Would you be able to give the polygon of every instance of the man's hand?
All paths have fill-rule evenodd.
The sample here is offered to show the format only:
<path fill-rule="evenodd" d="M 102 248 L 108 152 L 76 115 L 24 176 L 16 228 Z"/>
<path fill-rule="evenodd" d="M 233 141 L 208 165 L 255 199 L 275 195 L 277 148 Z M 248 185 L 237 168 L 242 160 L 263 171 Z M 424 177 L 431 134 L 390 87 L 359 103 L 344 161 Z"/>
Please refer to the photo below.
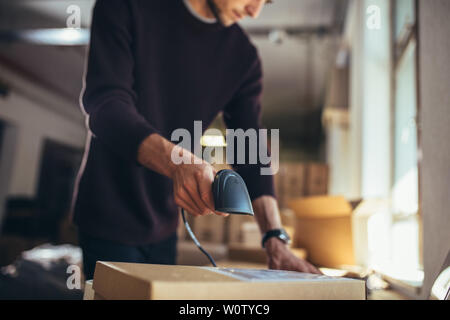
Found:
<path fill-rule="evenodd" d="M 195 216 L 201 216 L 211 214 L 215 214 L 223 216 L 228 216 L 228 214 L 214 211 L 214 203 L 212 191 L 212 185 L 216 172 L 216 171 L 211 165 L 204 161 L 200 164 L 178 164 L 170 177 L 173 179 L 175 203 L 186 210 L 191 214 Z"/>
<path fill-rule="evenodd" d="M 269 269 L 282 270 L 296 271 L 301 272 L 318 274 L 322 274 L 322 272 L 305 260 L 301 259 L 297 257 L 289 250 L 288 246 L 278 239 L 276 238 L 269 238 L 265 243 L 266 251 L 268 256 L 269 262 L 268 260 Z"/>
<path fill-rule="evenodd" d="M 269 238 L 265 243 L 266 252 L 268 257 L 268 265 L 270 269 L 295 271 L 322 274 L 319 270 L 305 260 L 297 258 L 289 249 L 288 246 L 277 238 Z M 278 229 L 282 227 L 282 226 L 277 203 L 275 198 L 270 196 L 261 196 L 252 202 L 255 213 L 255 216 L 263 234 L 269 230 Z"/>
<path fill-rule="evenodd" d="M 186 210 L 194 216 L 207 215 L 212 213 L 223 216 L 228 216 L 228 214 L 214 211 L 214 202 L 212 192 L 212 184 L 215 178 L 216 170 L 208 163 L 198 158 L 193 154 L 187 150 L 175 145 L 158 134 L 152 134 L 143 141 L 139 147 L 137 158 L 139 163 L 148 168 L 166 176 L 173 180 L 175 203 Z M 183 159 L 183 163 L 177 164 L 172 160 L 172 152 L 177 152 Z"/>

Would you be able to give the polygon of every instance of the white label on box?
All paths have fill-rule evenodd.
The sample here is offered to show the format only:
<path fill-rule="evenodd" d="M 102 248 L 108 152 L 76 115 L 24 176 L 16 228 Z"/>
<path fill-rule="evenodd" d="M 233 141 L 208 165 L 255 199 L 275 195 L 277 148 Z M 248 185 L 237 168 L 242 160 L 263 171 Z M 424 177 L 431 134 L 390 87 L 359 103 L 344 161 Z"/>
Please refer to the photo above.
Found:
<path fill-rule="evenodd" d="M 349 281 L 353 281 L 350 279 L 313 274 L 296 272 L 292 271 L 269 270 L 263 269 L 250 269 L 230 268 L 226 268 L 204 267 L 205 269 L 231 277 L 242 281 L 259 282 L 282 282 L 303 281 L 334 281 L 338 280 Z"/>

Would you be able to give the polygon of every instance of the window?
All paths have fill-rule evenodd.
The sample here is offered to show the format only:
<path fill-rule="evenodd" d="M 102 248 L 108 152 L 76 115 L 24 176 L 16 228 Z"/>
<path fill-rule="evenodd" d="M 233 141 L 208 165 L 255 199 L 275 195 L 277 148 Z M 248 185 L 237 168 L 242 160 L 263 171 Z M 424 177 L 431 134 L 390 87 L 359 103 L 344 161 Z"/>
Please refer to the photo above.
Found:
<path fill-rule="evenodd" d="M 350 41 L 352 50 L 351 71 L 350 145 L 352 170 L 355 194 L 364 199 L 364 210 L 360 206 L 359 219 L 355 225 L 355 248 L 358 263 L 378 271 L 392 279 L 417 287 L 422 286 L 423 276 L 421 264 L 421 235 L 419 191 L 419 171 L 418 160 L 420 155 L 418 145 L 420 138 L 418 134 L 417 63 L 416 0 L 368 0 L 354 2 L 353 23 L 349 23 L 349 31 L 347 37 Z M 381 29 L 367 28 L 365 19 L 361 19 L 360 14 L 366 14 L 368 6 L 375 4 L 380 7 Z"/>
<path fill-rule="evenodd" d="M 391 194 L 391 210 L 392 214 L 391 235 L 391 262 L 388 274 L 395 278 L 415 287 L 421 286 L 423 278 L 420 262 L 420 240 L 419 196 L 418 152 L 417 99 L 417 44 L 415 9 L 416 0 L 397 0 L 392 3 L 393 9 L 392 21 L 393 71 L 393 103 L 392 107 L 393 123 L 393 170 Z"/>

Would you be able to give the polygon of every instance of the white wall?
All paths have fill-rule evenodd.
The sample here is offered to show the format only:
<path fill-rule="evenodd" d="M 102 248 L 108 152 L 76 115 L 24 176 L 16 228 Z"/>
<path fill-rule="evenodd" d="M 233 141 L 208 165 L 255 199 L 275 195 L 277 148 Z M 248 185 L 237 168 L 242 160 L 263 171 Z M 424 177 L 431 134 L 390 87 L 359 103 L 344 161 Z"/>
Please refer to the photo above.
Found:
<path fill-rule="evenodd" d="M 420 194 L 423 219 L 424 262 L 425 278 L 421 298 L 427 298 L 433 283 L 450 249 L 450 149 L 448 141 L 450 134 L 450 63 L 449 59 L 450 45 L 449 31 L 450 27 L 450 0 L 419 0 L 419 53 L 420 108 L 419 112 L 420 122 L 420 136 L 423 156 L 420 166 Z"/>
<path fill-rule="evenodd" d="M 2 154 L 0 172 L 2 176 L 0 195 L 0 224 L 3 213 L 5 196 L 32 196 L 36 194 L 39 176 L 41 153 L 44 139 L 48 138 L 80 149 L 84 147 L 86 131 L 82 115 L 75 102 L 65 101 L 60 97 L 43 89 L 36 85 L 28 82 L 3 66 L 0 66 L 2 78 L 7 79 L 13 89 L 6 98 L 0 98 L 0 119 L 8 124 L 5 137 L 6 148 Z"/>

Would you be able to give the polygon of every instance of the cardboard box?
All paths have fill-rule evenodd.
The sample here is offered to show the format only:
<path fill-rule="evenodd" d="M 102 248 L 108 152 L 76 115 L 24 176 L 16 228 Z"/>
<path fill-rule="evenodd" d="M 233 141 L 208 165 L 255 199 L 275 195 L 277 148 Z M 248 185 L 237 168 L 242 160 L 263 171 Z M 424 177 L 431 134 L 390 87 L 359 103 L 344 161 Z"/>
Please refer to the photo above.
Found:
<path fill-rule="evenodd" d="M 179 208 L 179 221 L 177 229 L 178 240 L 180 241 L 189 240 L 191 239 L 187 231 L 182 218 L 181 215 L 181 211 Z M 193 229 L 194 231 L 195 220 L 194 216 L 187 212 L 186 213 L 185 217 L 192 231 Z"/>
<path fill-rule="evenodd" d="M 108 299 L 162 300 L 169 299 L 177 300 L 181 299 L 192 300 L 239 300 L 262 299 L 288 299 L 292 300 L 303 299 L 365 299 L 365 281 L 285 271 L 253 269 L 237 269 L 202 267 L 141 264 L 125 263 L 97 262 L 95 272 L 93 286 L 95 293 L 95 298 Z"/>
<path fill-rule="evenodd" d="M 305 196 L 318 195 L 326 195 L 328 191 L 329 170 L 328 165 L 317 163 L 282 163 L 277 174 L 274 178 L 275 188 L 279 206 L 281 209 L 288 207 L 288 204 L 291 199 Z"/>
<path fill-rule="evenodd" d="M 92 287 L 93 285 L 93 280 L 89 280 L 85 281 L 85 283 L 83 296 L 83 300 L 94 300 L 95 293 Z"/>
<path fill-rule="evenodd" d="M 234 234 L 230 239 L 229 244 L 240 244 L 244 245 L 248 247 L 261 248 L 262 235 L 258 225 L 254 217 L 252 221 L 247 221 L 240 219 L 234 220 L 234 224 L 233 228 L 237 230 Z M 294 234 L 295 230 L 294 226 L 284 226 L 284 228 L 292 240 L 294 238 Z M 240 221 L 240 225 L 238 224 Z"/>
<path fill-rule="evenodd" d="M 294 228 L 295 226 L 295 215 L 294 211 L 288 208 L 283 208 L 285 209 L 280 209 L 280 213 L 281 221 L 284 227 L 287 228 L 287 227 Z"/>
<path fill-rule="evenodd" d="M 240 244 L 230 244 L 228 247 L 228 259 L 232 261 L 251 262 L 258 263 L 262 263 L 267 264 L 267 258 L 266 253 L 264 249 L 260 247 L 256 248 Z M 305 249 L 297 248 L 291 248 L 291 250 L 298 258 L 306 259 L 307 254 Z"/>
<path fill-rule="evenodd" d="M 208 215 L 206 216 L 196 217 L 194 223 L 192 230 L 199 241 L 203 241 L 213 243 L 225 243 L 225 225 L 227 217 L 220 216 L 216 215 Z"/>
<path fill-rule="evenodd" d="M 308 163 L 306 171 L 306 176 L 305 195 L 311 196 L 318 195 L 326 195 L 328 192 L 329 169 L 326 164 Z"/>
<path fill-rule="evenodd" d="M 260 230 L 256 221 L 252 221 L 254 222 L 244 222 L 241 226 L 242 240 L 242 244 L 246 246 L 251 247 L 260 248 L 261 246 L 261 234 Z"/>
<path fill-rule="evenodd" d="M 241 215 L 231 215 L 227 218 L 226 218 L 228 223 L 227 228 L 228 226 L 227 235 L 227 242 L 230 243 L 243 243 L 242 225 L 247 222 L 251 223 L 255 222 L 255 218 L 251 216 Z"/>
<path fill-rule="evenodd" d="M 290 201 L 290 206 L 294 211 L 296 215 L 296 222 L 294 246 L 307 249 L 308 255 L 308 259 L 314 264 L 326 267 L 338 267 L 342 265 L 350 265 L 354 264 L 354 257 L 352 239 L 352 207 L 344 197 L 316 196 L 296 199 Z"/>
<path fill-rule="evenodd" d="M 177 246 L 177 264 L 186 265 L 202 266 L 207 265 L 211 265 L 211 263 L 208 259 L 190 239 L 185 241 L 178 241 Z M 202 247 L 209 253 L 216 262 L 222 260 L 226 258 L 228 254 L 227 248 L 225 244 L 211 243 L 205 242 L 201 242 Z"/>
<path fill-rule="evenodd" d="M 273 174 L 274 186 L 275 194 L 278 201 L 280 204 L 280 198 L 283 193 L 281 179 L 281 172 L 280 174 L 281 169 L 280 167 L 278 171 L 274 176 Z"/>
<path fill-rule="evenodd" d="M 289 200 L 293 198 L 304 196 L 306 192 L 305 188 L 306 166 L 301 163 L 284 163 L 280 165 L 279 173 L 279 177 L 277 181 L 280 185 L 278 188 L 280 193 L 278 195 L 278 200 L 280 208 L 285 208 L 287 205 Z"/>

